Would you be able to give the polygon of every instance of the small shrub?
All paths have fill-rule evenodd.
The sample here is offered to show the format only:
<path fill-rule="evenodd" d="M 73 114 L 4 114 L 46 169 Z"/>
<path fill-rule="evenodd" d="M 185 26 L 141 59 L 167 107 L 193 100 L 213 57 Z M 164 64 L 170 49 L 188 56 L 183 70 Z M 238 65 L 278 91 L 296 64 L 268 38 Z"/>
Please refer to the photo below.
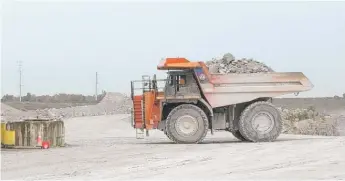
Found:
<path fill-rule="evenodd" d="M 333 97 L 338 100 L 341 99 L 340 96 L 336 95 Z"/>

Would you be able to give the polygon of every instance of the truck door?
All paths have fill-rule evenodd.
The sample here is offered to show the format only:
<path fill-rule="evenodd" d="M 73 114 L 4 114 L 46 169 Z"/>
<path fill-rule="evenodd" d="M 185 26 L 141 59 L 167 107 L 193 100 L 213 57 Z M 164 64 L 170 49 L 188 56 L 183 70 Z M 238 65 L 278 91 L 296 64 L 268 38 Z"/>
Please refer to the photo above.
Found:
<path fill-rule="evenodd" d="M 184 74 L 178 73 L 180 74 L 170 74 L 168 78 L 168 81 L 166 85 L 166 95 L 167 97 L 176 98 L 184 98 L 187 96 L 200 97 L 200 92 L 197 84 L 192 74 L 187 74 L 189 73 Z"/>
<path fill-rule="evenodd" d="M 199 88 L 193 76 L 194 75 L 190 73 L 186 73 L 186 74 L 177 75 L 176 78 L 176 96 L 181 96 L 185 98 L 197 98 L 201 97 Z"/>

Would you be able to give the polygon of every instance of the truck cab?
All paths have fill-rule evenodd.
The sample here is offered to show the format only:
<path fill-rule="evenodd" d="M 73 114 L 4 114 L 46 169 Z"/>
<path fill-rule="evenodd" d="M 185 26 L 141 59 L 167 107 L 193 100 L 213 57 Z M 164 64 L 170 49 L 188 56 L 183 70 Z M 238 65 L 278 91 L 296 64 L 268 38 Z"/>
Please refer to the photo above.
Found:
<path fill-rule="evenodd" d="M 195 77 L 194 72 L 191 70 L 182 70 L 180 71 L 170 71 L 167 73 L 168 77 L 165 85 L 164 94 L 166 97 L 166 99 L 197 99 L 201 98 L 200 90 L 196 80 Z"/>

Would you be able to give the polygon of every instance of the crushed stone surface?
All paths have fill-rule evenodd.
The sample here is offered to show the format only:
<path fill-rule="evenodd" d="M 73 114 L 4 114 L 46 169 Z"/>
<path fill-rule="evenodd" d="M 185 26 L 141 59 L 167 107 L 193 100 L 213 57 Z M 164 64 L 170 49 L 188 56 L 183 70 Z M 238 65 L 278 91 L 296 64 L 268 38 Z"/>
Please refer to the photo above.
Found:
<path fill-rule="evenodd" d="M 283 180 L 338 180 L 345 179 L 345 137 L 304 136 L 300 135 L 281 135 L 275 142 L 263 143 L 254 143 L 240 142 L 228 132 L 216 132 L 215 135 L 208 134 L 203 144 L 186 145 L 182 144 L 173 144 L 161 131 L 152 131 L 149 138 L 141 139 L 135 139 L 135 130 L 130 126 L 129 115 L 115 115 L 73 118 L 65 120 L 67 148 L 53 148 L 46 150 L 35 149 L 27 150 L 1 150 L 1 179 L 8 180 L 72 180 L 76 179 L 81 180 L 87 179 L 96 180 L 108 179 L 113 180 L 226 180 L 230 179 L 237 180 Z"/>

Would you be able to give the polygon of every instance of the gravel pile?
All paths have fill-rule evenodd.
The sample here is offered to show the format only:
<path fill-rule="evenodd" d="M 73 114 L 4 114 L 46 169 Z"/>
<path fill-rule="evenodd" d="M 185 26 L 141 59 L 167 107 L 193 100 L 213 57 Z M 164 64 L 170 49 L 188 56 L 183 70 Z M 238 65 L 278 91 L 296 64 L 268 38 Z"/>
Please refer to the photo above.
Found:
<path fill-rule="evenodd" d="M 2 104 L 1 111 L 1 119 L 7 121 L 18 121 L 24 119 L 32 118 L 51 119 L 63 119 L 75 117 L 88 116 L 108 115 L 119 114 L 126 114 L 130 113 L 130 109 L 132 105 L 130 97 L 120 93 L 108 93 L 102 100 L 99 104 L 93 105 L 82 106 L 62 108 L 58 109 L 54 108 L 45 109 L 33 111 L 24 111 L 18 110 L 9 106 Z"/>
<path fill-rule="evenodd" d="M 20 119 L 29 118 L 33 118 L 35 117 L 35 113 L 31 112 L 27 112 L 19 110 L 5 104 L 1 103 L 1 121 L 22 120 Z"/>
<path fill-rule="evenodd" d="M 68 118 L 86 116 L 112 115 L 115 114 L 126 114 L 130 113 L 131 103 L 130 97 L 120 93 L 107 93 L 107 94 L 99 104 L 93 105 L 82 106 L 62 108 L 60 109 L 51 109 L 37 110 L 39 116 L 43 118 L 43 117 Z"/>
<path fill-rule="evenodd" d="M 310 108 L 306 109 L 294 109 L 280 108 L 284 122 L 283 129 L 283 133 L 288 134 L 316 135 L 329 136 L 345 136 L 345 117 L 341 115 L 335 116 L 337 115 L 331 115 L 324 113 L 319 113 L 314 110 Z"/>
<path fill-rule="evenodd" d="M 220 73 L 224 74 L 233 73 L 252 73 L 271 72 L 275 72 L 271 68 L 264 64 L 258 61 L 251 59 L 241 58 L 243 59 L 235 59 L 235 58 L 231 53 L 227 53 L 221 58 L 215 58 L 210 61 L 206 61 L 205 63 L 206 65 L 209 69 L 210 73 Z"/>

